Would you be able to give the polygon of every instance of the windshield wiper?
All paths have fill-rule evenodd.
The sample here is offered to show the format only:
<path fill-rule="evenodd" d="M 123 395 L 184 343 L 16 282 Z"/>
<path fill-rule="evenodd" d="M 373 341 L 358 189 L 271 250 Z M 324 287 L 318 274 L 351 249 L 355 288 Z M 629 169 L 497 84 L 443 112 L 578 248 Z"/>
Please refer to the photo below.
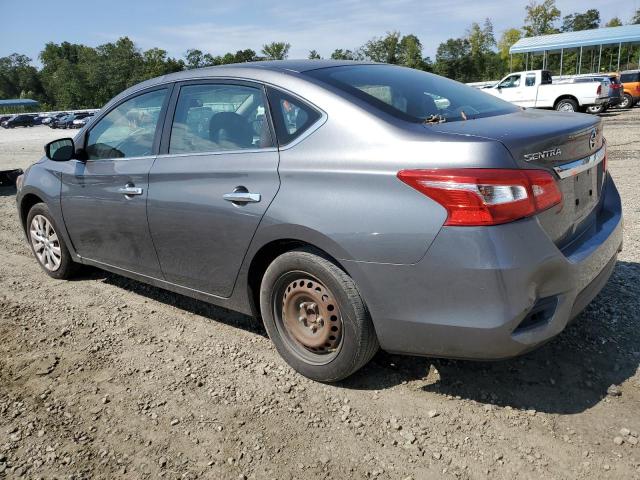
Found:
<path fill-rule="evenodd" d="M 423 122 L 425 124 L 439 124 L 444 123 L 448 120 L 445 117 L 439 114 L 433 114 L 426 118 Z"/>

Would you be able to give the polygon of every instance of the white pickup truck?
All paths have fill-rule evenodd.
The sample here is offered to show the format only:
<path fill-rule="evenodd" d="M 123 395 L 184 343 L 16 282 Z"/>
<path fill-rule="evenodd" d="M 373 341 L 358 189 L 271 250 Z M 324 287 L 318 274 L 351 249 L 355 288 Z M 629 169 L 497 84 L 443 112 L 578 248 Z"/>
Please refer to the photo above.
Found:
<path fill-rule="evenodd" d="M 523 107 L 554 109 L 560 111 L 584 111 L 589 107 L 608 102 L 608 90 L 598 82 L 578 83 L 562 80 L 554 82 L 550 71 L 543 70 L 536 70 L 510 73 L 493 87 L 483 89 L 483 91 L 502 99 Z"/>

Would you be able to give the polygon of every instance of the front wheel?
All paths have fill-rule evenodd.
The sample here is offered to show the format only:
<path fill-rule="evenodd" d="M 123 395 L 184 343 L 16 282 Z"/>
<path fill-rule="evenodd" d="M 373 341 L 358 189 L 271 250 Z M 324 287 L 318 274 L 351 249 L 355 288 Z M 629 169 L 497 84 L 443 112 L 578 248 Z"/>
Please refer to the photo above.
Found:
<path fill-rule="evenodd" d="M 32 207 L 27 216 L 27 233 L 32 250 L 42 269 L 50 276 L 57 279 L 69 279 L 77 270 L 77 265 L 72 259 L 69 251 L 52 217 L 46 204 L 42 203 L 38 203 Z"/>
<path fill-rule="evenodd" d="M 309 249 L 300 249 L 285 253 L 274 260 L 265 272 L 260 289 L 260 307 L 265 327 L 278 352 L 290 366 L 303 375 L 316 381 L 332 382 L 344 379 L 365 365 L 373 356 L 379 347 L 372 322 L 367 309 L 352 279 L 334 263 L 315 250 Z"/>
<path fill-rule="evenodd" d="M 566 98 L 568 99 L 563 99 L 557 102 L 556 107 L 555 105 L 555 110 L 565 112 L 578 112 L 578 105 L 576 101 L 572 99 Z"/>

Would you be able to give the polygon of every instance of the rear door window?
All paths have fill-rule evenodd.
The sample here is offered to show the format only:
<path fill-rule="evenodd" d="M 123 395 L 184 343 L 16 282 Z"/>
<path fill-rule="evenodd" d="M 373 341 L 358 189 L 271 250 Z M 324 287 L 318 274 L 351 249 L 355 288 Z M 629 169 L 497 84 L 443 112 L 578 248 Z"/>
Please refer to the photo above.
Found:
<path fill-rule="evenodd" d="M 526 81 L 525 85 L 528 87 L 535 86 L 536 79 L 536 75 L 534 74 L 527 74 L 526 77 Z"/>
<path fill-rule="evenodd" d="M 276 89 L 268 88 L 268 95 L 273 117 L 274 124 L 279 145 L 287 145 L 300 136 L 321 118 L 321 113 L 305 102 L 286 93 Z M 380 96 L 385 96 L 384 90 L 374 93 Z"/>
<path fill-rule="evenodd" d="M 169 154 L 199 153 L 223 151 L 256 149 L 272 147 L 273 143 L 269 125 L 266 116 L 266 107 L 264 94 L 261 88 L 242 85 L 217 84 L 207 84 L 187 85 L 181 87 L 171 129 L 169 148 Z"/>

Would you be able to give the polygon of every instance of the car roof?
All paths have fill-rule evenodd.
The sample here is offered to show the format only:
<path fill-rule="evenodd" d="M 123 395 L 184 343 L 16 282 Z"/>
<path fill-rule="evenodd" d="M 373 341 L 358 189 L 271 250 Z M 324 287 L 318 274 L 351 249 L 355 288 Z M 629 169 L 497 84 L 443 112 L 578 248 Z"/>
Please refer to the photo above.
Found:
<path fill-rule="evenodd" d="M 107 106 L 130 94 L 144 89 L 162 85 L 167 83 L 200 79 L 224 77 L 230 77 L 252 79 L 262 79 L 266 76 L 283 75 L 299 76 L 303 72 L 333 67 L 361 65 L 385 65 L 377 62 L 339 60 L 316 60 L 302 59 L 295 60 L 260 61 L 230 64 L 193 69 L 176 72 L 147 80 L 135 85 L 120 93 L 109 102 Z"/>
<path fill-rule="evenodd" d="M 286 71 L 298 73 L 325 68 L 358 64 L 365 65 L 374 64 L 375 62 L 352 61 L 346 60 L 325 60 L 321 59 L 317 60 L 301 59 L 295 60 L 256 61 L 207 67 L 199 70 L 210 72 L 215 76 L 218 72 L 222 72 L 226 69 L 237 68 L 266 70 L 279 71 Z"/>

